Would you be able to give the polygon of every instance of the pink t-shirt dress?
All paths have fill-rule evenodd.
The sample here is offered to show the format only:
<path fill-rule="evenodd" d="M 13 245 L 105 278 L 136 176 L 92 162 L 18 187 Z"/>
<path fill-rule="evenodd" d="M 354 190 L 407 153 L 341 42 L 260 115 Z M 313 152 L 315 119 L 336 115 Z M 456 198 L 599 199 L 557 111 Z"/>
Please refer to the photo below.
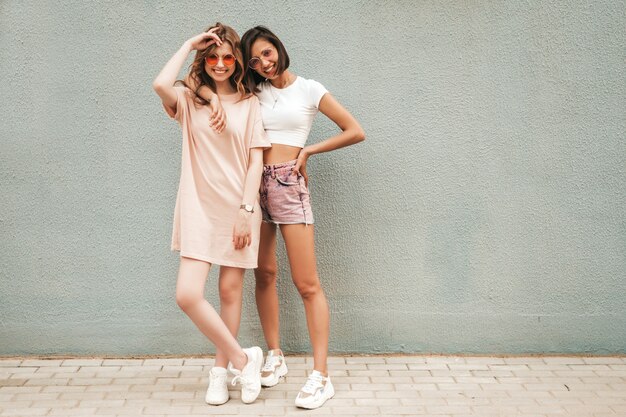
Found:
<path fill-rule="evenodd" d="M 178 98 L 175 115 L 165 108 L 169 115 L 180 123 L 183 132 L 181 174 L 174 215 L 171 249 L 180 252 L 181 256 L 192 258 L 220 265 L 244 268 L 257 268 L 261 215 L 257 194 L 251 219 L 252 239 L 251 245 L 239 250 L 234 249 L 232 240 L 234 223 L 242 202 L 250 148 L 271 148 L 262 123 L 259 101 L 254 95 L 241 101 L 239 94 L 219 97 L 227 118 L 227 126 L 219 135 L 209 125 L 210 107 L 195 104 L 193 92 L 185 87 L 175 87 Z"/>

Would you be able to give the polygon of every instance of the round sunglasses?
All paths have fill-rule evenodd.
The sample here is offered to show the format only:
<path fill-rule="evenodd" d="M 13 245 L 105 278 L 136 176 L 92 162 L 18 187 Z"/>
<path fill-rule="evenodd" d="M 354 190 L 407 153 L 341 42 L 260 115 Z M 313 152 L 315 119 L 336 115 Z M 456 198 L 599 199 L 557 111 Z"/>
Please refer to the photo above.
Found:
<path fill-rule="evenodd" d="M 219 62 L 220 58 L 217 54 L 212 54 L 205 57 L 205 62 L 210 66 L 216 66 Z M 227 54 L 222 57 L 221 58 L 224 65 L 229 67 L 235 64 L 236 60 L 235 56 L 231 54 Z"/>
<path fill-rule="evenodd" d="M 260 68 L 262 64 L 262 62 L 261 58 L 257 57 L 253 57 L 249 60 L 248 65 L 250 69 L 256 70 Z M 269 48 L 262 51 L 261 54 L 264 60 L 268 60 L 274 58 L 275 52 L 274 48 Z"/>

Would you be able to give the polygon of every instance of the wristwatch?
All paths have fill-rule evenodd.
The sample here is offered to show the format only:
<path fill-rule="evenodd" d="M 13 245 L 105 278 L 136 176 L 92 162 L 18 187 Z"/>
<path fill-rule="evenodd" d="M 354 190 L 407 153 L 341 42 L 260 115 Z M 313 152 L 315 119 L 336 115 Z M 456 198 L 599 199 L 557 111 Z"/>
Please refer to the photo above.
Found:
<path fill-rule="evenodd" d="M 254 213 L 254 209 L 253 205 L 246 204 L 242 204 L 241 206 L 240 204 L 240 209 L 244 209 L 246 212 L 250 213 Z"/>

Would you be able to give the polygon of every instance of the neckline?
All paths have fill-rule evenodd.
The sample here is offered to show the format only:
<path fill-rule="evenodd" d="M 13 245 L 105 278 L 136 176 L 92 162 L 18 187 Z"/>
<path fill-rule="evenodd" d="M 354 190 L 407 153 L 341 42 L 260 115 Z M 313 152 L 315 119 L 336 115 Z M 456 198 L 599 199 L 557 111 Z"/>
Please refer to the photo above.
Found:
<path fill-rule="evenodd" d="M 222 94 L 218 94 L 220 101 L 237 101 L 241 96 L 242 95 L 237 92 L 236 93 L 223 95 Z"/>
<path fill-rule="evenodd" d="M 283 91 L 288 89 L 293 86 L 298 82 L 301 77 L 300 76 L 296 76 L 296 78 L 292 83 L 285 87 L 281 88 L 275 87 L 269 80 L 268 82 L 271 88 L 273 88 L 279 91 Z"/>

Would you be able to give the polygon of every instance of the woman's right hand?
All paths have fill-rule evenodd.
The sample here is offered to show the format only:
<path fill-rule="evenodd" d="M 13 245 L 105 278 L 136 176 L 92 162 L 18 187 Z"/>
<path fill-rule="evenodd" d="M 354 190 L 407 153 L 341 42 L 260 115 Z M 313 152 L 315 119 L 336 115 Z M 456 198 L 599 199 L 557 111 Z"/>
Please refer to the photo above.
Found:
<path fill-rule="evenodd" d="M 187 40 L 186 43 L 188 43 L 192 50 L 202 50 L 208 48 L 210 45 L 215 44 L 219 47 L 223 42 L 215 32 L 219 27 L 214 27 L 208 31 L 201 34 L 195 36 Z"/>

